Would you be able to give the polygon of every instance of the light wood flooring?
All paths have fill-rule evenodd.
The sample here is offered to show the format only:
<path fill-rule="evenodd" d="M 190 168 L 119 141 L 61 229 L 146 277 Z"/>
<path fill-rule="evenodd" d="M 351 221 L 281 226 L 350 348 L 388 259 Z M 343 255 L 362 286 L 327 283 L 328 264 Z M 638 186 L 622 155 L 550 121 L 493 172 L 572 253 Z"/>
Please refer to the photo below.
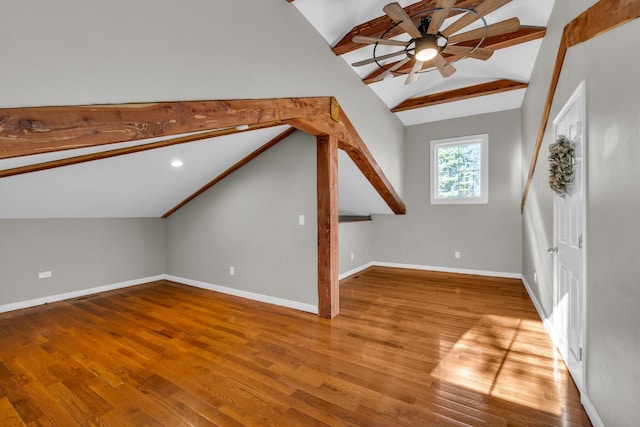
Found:
<path fill-rule="evenodd" d="M 252 425 L 299 426 L 590 426 L 576 389 L 553 347 L 520 280 L 516 280 L 374 267 L 341 282 L 341 315 L 330 321 L 313 315 L 164 281 L 18 311 L 0 314 L 0 426 L 229 426 Z"/>

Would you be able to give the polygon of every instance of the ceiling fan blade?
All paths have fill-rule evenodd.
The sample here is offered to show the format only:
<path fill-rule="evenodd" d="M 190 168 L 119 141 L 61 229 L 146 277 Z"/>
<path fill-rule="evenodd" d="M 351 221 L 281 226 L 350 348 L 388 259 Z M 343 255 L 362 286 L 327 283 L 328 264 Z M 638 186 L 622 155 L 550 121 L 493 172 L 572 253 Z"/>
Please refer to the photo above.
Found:
<path fill-rule="evenodd" d="M 377 62 L 375 60 L 379 61 L 389 59 L 402 54 L 407 53 L 403 50 L 401 51 L 400 51 L 384 55 L 377 56 L 376 58 L 371 58 L 364 60 L 352 63 L 351 65 L 355 67 L 359 67 L 365 65 L 366 65 Z"/>
<path fill-rule="evenodd" d="M 383 39 L 372 37 L 357 35 L 352 38 L 353 43 L 369 44 L 373 44 L 378 43 L 384 45 L 395 46 L 399 46 L 406 47 L 407 43 L 402 41 L 387 39 Z"/>
<path fill-rule="evenodd" d="M 485 61 L 489 59 L 494 53 L 494 49 L 480 47 L 475 49 L 475 51 L 473 47 L 463 46 L 449 45 L 444 49 L 443 53 L 459 56 L 464 56 Z"/>
<path fill-rule="evenodd" d="M 419 38 L 423 36 L 420 31 L 399 3 L 395 2 L 386 5 L 383 9 L 384 12 L 406 32 L 413 38 Z"/>
<path fill-rule="evenodd" d="M 448 38 L 448 44 L 454 44 L 464 42 L 466 41 L 479 39 L 485 36 L 489 37 L 503 34 L 517 31 L 520 27 L 520 22 L 518 18 L 511 18 L 494 24 L 488 25 L 486 33 L 484 27 L 473 30 L 460 34 L 452 36 Z"/>
<path fill-rule="evenodd" d="M 437 11 L 432 14 L 431 21 L 429 27 L 427 31 L 428 34 L 437 34 L 444 21 L 448 16 L 450 12 L 456 1 L 457 0 L 438 0 L 436 7 L 442 9 Z"/>
<path fill-rule="evenodd" d="M 441 32 L 446 38 L 464 28 L 470 24 L 499 8 L 510 2 L 512 0 L 485 0 L 473 10 L 477 13 L 467 13 L 444 30 Z"/>
<path fill-rule="evenodd" d="M 421 61 L 416 60 L 405 82 L 405 86 L 406 85 L 410 84 L 416 81 L 418 77 L 418 73 L 422 68 L 424 63 Z"/>
<path fill-rule="evenodd" d="M 374 78 L 371 82 L 376 82 L 381 81 L 389 75 L 394 71 L 398 69 L 412 59 L 408 57 L 398 62 L 393 66 Z"/>
<path fill-rule="evenodd" d="M 445 59 L 439 54 L 434 57 L 433 61 L 436 67 L 444 79 L 453 75 L 457 71 L 453 65 L 452 65 Z"/>

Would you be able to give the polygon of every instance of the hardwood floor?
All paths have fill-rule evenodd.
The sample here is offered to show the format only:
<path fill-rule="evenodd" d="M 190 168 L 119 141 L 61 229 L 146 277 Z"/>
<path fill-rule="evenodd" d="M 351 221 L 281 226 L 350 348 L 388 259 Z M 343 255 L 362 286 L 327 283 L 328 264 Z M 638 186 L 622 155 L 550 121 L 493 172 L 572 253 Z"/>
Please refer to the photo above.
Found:
<path fill-rule="evenodd" d="M 590 426 L 565 366 L 555 353 L 521 281 L 374 267 L 341 282 L 341 314 L 333 320 L 169 282 L 157 282 L 68 301 L 0 314 L 0 426 L 209 426 L 270 425 L 285 426 L 346 425 L 371 426 Z"/>

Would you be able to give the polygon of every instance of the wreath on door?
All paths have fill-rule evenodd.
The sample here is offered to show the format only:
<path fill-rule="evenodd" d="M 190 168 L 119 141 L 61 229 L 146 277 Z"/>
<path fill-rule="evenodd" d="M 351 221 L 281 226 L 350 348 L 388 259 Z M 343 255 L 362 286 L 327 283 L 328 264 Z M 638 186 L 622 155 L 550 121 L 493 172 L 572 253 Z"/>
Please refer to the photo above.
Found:
<path fill-rule="evenodd" d="M 574 145 L 565 135 L 560 135 L 555 143 L 549 144 L 549 161 L 550 165 L 549 174 L 549 185 L 552 190 L 561 197 L 564 197 L 574 178 L 574 173 L 573 169 L 574 163 Z"/>

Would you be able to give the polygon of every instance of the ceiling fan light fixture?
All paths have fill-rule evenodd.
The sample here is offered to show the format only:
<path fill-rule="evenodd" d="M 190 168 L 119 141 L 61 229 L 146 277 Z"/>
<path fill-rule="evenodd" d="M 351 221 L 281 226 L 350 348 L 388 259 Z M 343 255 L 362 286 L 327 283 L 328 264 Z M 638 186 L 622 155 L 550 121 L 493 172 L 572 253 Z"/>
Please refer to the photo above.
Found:
<path fill-rule="evenodd" d="M 438 54 L 439 54 L 441 49 L 437 41 L 437 37 L 431 34 L 427 34 L 415 41 L 415 56 L 416 60 L 424 62 L 428 61 L 432 59 Z"/>

